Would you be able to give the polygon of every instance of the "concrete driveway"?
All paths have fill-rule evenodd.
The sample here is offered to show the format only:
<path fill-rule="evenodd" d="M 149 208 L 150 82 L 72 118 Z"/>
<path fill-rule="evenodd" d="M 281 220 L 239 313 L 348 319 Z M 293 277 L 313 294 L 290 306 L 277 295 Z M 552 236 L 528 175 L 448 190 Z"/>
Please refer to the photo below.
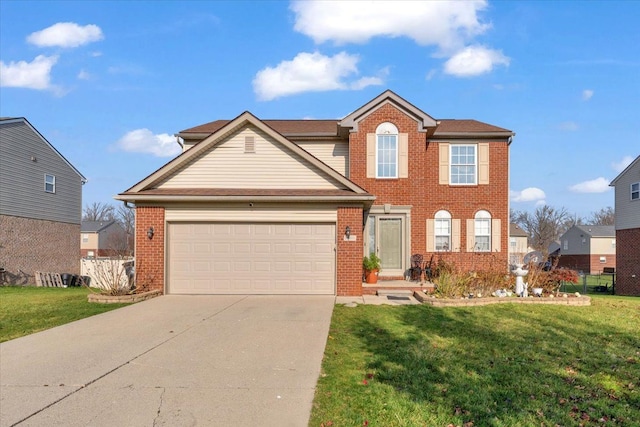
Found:
<path fill-rule="evenodd" d="M 335 298 L 319 296 L 164 296 L 0 344 L 0 426 L 43 426 L 297 426 L 307 425 L 328 331 Z"/>

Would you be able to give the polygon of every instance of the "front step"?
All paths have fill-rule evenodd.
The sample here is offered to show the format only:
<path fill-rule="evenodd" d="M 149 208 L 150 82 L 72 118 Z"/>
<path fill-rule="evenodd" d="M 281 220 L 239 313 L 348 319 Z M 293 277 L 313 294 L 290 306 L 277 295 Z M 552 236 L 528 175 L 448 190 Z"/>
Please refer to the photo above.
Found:
<path fill-rule="evenodd" d="M 379 296 L 387 296 L 391 295 L 396 296 L 409 296 L 413 295 L 414 291 L 406 289 L 407 290 L 401 289 L 378 289 L 376 293 Z"/>

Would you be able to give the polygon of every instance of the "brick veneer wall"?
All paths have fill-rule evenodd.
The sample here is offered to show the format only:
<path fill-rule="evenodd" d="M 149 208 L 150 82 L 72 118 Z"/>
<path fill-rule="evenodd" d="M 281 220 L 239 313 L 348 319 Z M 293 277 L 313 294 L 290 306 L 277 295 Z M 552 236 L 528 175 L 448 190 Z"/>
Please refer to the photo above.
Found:
<path fill-rule="evenodd" d="M 481 185 L 465 187 L 439 184 L 439 171 L 438 166 L 439 144 L 433 142 L 427 143 L 426 134 L 417 131 L 417 122 L 390 104 L 386 104 L 372 113 L 360 122 L 358 132 L 350 133 L 350 179 L 377 197 L 375 204 L 412 205 L 411 218 L 411 253 L 423 253 L 428 260 L 432 254 L 426 252 L 426 220 L 434 218 L 436 211 L 447 210 L 454 219 L 461 219 L 461 246 L 460 253 L 452 253 L 445 255 L 459 266 L 466 269 L 480 269 L 489 262 L 494 262 L 507 268 L 508 258 L 508 230 L 509 224 L 508 201 L 508 176 L 509 148 L 507 142 L 489 142 L 490 149 L 489 185 Z M 407 133 L 409 146 L 409 178 L 399 179 L 374 179 L 366 177 L 366 133 L 375 133 L 377 126 L 384 122 L 394 123 L 400 133 Z M 499 243 L 501 251 L 488 254 L 466 253 L 466 219 L 473 219 L 477 210 L 487 210 L 494 219 L 501 219 L 501 238 Z"/>
<path fill-rule="evenodd" d="M 615 293 L 618 295 L 640 296 L 640 247 L 638 243 L 640 240 L 640 228 L 616 230 L 616 241 L 617 263 Z"/>
<path fill-rule="evenodd" d="M 80 224 L 74 224 L 2 215 L 0 215 L 0 266 L 6 270 L 1 284 L 35 284 L 34 271 L 58 273 L 80 274 Z"/>
<path fill-rule="evenodd" d="M 145 291 L 158 290 L 164 293 L 164 285 L 165 233 L 164 225 L 165 211 L 163 207 L 153 207 L 139 206 L 136 209 L 135 245 L 136 260 L 136 276 L 135 281 L 137 288 L 141 291 Z M 147 232 L 150 226 L 154 228 L 154 235 L 152 239 L 147 238 Z"/>
<path fill-rule="evenodd" d="M 337 232 L 337 296 L 357 296 L 362 295 L 362 264 L 363 252 L 362 247 L 363 243 L 362 222 L 363 212 L 361 207 L 338 207 Z M 344 241 L 344 231 L 346 226 L 350 226 L 352 239 L 348 241 Z"/>
<path fill-rule="evenodd" d="M 591 255 L 561 255 L 558 260 L 558 266 L 560 267 L 572 269 L 585 272 L 589 274 L 600 274 L 604 267 L 609 267 L 616 268 L 616 255 L 608 254 L 593 254 Z M 601 264 L 600 260 L 601 255 L 606 258 L 606 262 Z"/>

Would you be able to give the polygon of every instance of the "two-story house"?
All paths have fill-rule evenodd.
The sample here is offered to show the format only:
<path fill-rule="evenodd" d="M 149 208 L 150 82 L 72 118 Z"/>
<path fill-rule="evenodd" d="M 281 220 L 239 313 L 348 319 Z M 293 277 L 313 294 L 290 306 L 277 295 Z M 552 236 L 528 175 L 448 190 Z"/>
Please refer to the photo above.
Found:
<path fill-rule="evenodd" d="M 80 246 L 81 256 L 90 258 L 99 257 L 106 257 L 118 255 L 130 255 L 128 241 L 128 237 L 123 227 L 114 219 L 109 221 L 82 221 L 81 226 L 81 242 Z"/>
<path fill-rule="evenodd" d="M 604 268 L 616 268 L 616 238 L 614 226 L 590 225 L 572 225 L 560 238 L 560 242 L 558 266 L 582 271 L 588 274 L 598 274 L 602 273 Z"/>
<path fill-rule="evenodd" d="M 402 279 L 409 267 L 412 253 L 445 258 L 463 268 L 478 269 L 491 263 L 507 266 L 509 226 L 508 189 L 509 148 L 514 132 L 474 120 L 436 120 L 392 91 L 386 91 L 340 120 L 262 120 L 247 112 L 231 120 L 217 120 L 179 132 L 185 152 L 115 198 L 136 204 L 136 267 L 138 288 L 159 289 L 166 293 L 315 294 L 362 295 L 362 256 L 375 252 L 382 258 L 381 279 Z"/>
<path fill-rule="evenodd" d="M 618 253 L 617 258 L 617 272 L 615 293 L 621 295 L 631 295 L 640 296 L 640 246 L 637 242 L 640 242 L 640 155 L 609 184 L 615 188 L 615 229 Z"/>
<path fill-rule="evenodd" d="M 1 118 L 0 123 L 0 268 L 5 268 L 3 283 L 14 284 L 35 284 L 34 275 L 35 271 L 80 274 L 80 244 L 79 240 L 82 204 L 82 186 L 86 181 L 85 177 L 24 118 Z"/>

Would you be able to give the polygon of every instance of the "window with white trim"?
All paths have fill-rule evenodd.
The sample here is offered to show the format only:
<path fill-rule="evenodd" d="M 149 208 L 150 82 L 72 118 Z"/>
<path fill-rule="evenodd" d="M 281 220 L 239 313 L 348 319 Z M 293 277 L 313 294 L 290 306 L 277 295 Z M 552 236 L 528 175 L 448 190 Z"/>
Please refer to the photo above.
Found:
<path fill-rule="evenodd" d="M 566 238 L 563 242 L 563 250 L 568 250 L 569 246 L 569 243 L 567 239 Z"/>
<path fill-rule="evenodd" d="M 473 185 L 477 184 L 477 145 L 473 144 L 450 144 L 450 184 L 455 185 Z"/>
<path fill-rule="evenodd" d="M 640 200 L 640 182 L 636 182 L 631 184 L 631 200 Z"/>
<path fill-rule="evenodd" d="M 390 122 L 386 122 L 379 125 L 376 130 L 376 178 L 398 178 L 398 128 Z"/>
<path fill-rule="evenodd" d="M 82 243 L 88 243 L 89 239 L 89 235 L 86 233 L 82 233 Z"/>
<path fill-rule="evenodd" d="M 474 252 L 491 252 L 491 217 L 490 213 L 484 210 L 480 210 L 475 215 L 474 221 L 475 227 L 475 239 Z"/>
<path fill-rule="evenodd" d="M 449 212 L 444 210 L 436 212 L 434 223 L 435 251 L 451 251 L 451 216 Z"/>
<path fill-rule="evenodd" d="M 46 174 L 45 173 L 44 184 L 44 188 L 45 192 L 51 193 L 55 193 L 56 191 L 56 179 L 54 175 Z"/>

